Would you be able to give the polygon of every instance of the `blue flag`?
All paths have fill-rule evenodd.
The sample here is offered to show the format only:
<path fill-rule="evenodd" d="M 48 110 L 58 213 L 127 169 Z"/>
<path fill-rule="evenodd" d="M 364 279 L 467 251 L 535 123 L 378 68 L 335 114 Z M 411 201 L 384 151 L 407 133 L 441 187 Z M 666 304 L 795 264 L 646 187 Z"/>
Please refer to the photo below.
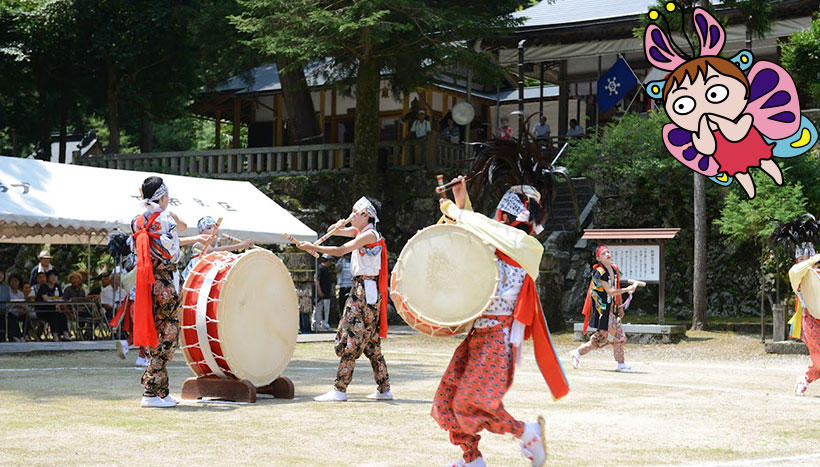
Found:
<path fill-rule="evenodd" d="M 602 112 L 607 112 L 626 96 L 631 91 L 638 85 L 638 81 L 629 66 L 623 58 L 619 57 L 614 64 L 599 80 L 597 84 L 597 102 Z"/>

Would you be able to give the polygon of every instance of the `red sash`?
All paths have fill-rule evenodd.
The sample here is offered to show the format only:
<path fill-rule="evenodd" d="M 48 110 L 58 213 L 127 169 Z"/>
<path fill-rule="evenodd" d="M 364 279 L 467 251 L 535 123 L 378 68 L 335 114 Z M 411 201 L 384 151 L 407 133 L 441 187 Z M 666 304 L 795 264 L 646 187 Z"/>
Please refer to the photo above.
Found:
<path fill-rule="evenodd" d="M 136 222 L 137 231 L 133 235 L 136 246 L 137 265 L 136 290 L 134 310 L 134 326 L 133 341 L 135 346 L 157 347 L 158 339 L 154 323 L 153 310 L 152 288 L 155 281 L 150 249 L 150 240 L 159 238 L 160 234 L 148 231 L 159 215 L 160 211 L 152 213 L 147 223 L 144 222 L 144 215 L 140 215 Z"/>
<path fill-rule="evenodd" d="M 525 325 L 525 339 L 532 337 L 537 365 L 555 400 L 559 399 L 567 394 L 570 389 L 565 375 L 552 343 L 550 333 L 544 317 L 541 305 L 533 279 L 527 274 L 525 278 L 514 309 L 514 318 Z M 497 249 L 495 254 L 505 262 L 516 267 L 521 267 L 517 262 Z"/>
<path fill-rule="evenodd" d="M 380 317 L 379 336 L 386 339 L 388 326 L 387 320 L 388 300 L 388 276 L 387 253 L 386 244 L 383 237 L 376 242 L 371 244 L 365 245 L 365 248 L 373 248 L 377 246 L 381 246 L 381 263 L 378 282 L 379 293 L 381 297 L 380 308 Z"/>

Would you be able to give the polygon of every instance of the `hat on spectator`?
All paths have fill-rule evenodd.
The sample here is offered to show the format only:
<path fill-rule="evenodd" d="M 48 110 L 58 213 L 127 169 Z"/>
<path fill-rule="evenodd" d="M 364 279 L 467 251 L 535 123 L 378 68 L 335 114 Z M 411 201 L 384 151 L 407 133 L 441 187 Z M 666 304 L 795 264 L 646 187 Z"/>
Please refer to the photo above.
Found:
<path fill-rule="evenodd" d="M 426 114 L 425 110 L 421 109 L 416 113 L 421 114 Z"/>
<path fill-rule="evenodd" d="M 48 249 L 44 249 L 39 253 L 38 258 L 46 258 L 51 259 L 51 257 L 50 253 Z"/>
<path fill-rule="evenodd" d="M 321 259 L 323 261 L 330 261 L 334 260 L 335 257 L 331 255 L 324 253 L 326 254 L 322 254 Z"/>
<path fill-rule="evenodd" d="M 79 271 L 71 271 L 73 272 L 69 273 L 67 278 L 69 282 L 71 281 L 73 277 L 78 277 L 82 283 L 83 279 L 83 274 Z"/>

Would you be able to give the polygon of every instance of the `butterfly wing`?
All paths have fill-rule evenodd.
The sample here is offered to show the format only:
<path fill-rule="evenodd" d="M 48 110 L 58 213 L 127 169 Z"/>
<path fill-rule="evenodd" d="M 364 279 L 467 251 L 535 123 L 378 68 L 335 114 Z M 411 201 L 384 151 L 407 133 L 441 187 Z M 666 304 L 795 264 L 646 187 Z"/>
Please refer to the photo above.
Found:
<path fill-rule="evenodd" d="M 748 77 L 750 85 L 749 101 L 745 110 L 754 117 L 754 125 L 762 135 L 772 140 L 778 140 L 790 137 L 796 134 L 801 125 L 800 107 L 795 84 L 788 72 L 778 65 L 767 61 L 759 61 L 753 65 Z"/>
<path fill-rule="evenodd" d="M 774 140 L 764 137 L 768 144 L 774 143 L 775 145 L 772 150 L 773 157 L 786 158 L 800 156 L 812 148 L 818 139 L 818 132 L 816 128 L 807 117 L 801 116 L 799 129 L 793 135 L 779 140 Z"/>
<path fill-rule="evenodd" d="M 680 162 L 692 170 L 708 177 L 713 177 L 719 175 L 720 164 L 711 156 L 700 154 L 694 146 L 692 138 L 692 133 L 679 127 L 673 123 L 669 123 L 663 127 L 663 139 L 666 146 L 671 155 Z"/>

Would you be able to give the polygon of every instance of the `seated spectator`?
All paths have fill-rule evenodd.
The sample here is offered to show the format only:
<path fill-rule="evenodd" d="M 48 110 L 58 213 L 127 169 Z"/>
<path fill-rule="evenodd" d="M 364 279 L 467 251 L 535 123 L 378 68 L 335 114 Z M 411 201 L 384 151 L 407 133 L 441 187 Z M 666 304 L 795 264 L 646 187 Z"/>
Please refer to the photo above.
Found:
<path fill-rule="evenodd" d="M 109 321 L 114 315 L 114 313 L 122 301 L 128 297 L 128 293 L 122 286 L 120 282 L 120 274 L 114 273 L 109 276 L 109 284 L 103 288 L 100 294 L 100 303 L 104 310 L 106 318 Z"/>
<path fill-rule="evenodd" d="M 51 262 L 51 256 L 48 249 L 43 249 L 38 256 L 39 260 L 39 264 L 33 268 L 30 275 L 30 279 L 29 283 L 33 286 L 37 283 L 37 273 L 47 273 L 55 269 Z"/>
<path fill-rule="evenodd" d="M 571 119 L 569 123 L 569 127 L 567 131 L 567 136 L 572 137 L 580 137 L 584 135 L 584 130 L 582 126 L 577 123 L 579 122 L 575 119 Z"/>
<path fill-rule="evenodd" d="M 21 291 L 26 301 L 34 301 L 35 299 L 36 294 L 34 289 L 33 289 L 32 285 L 27 282 L 22 284 Z"/>
<path fill-rule="evenodd" d="M 55 342 L 62 340 L 71 340 L 71 336 L 68 332 L 67 318 L 66 314 L 55 307 L 49 307 L 42 305 L 37 307 L 38 317 L 46 321 L 50 324 L 52 335 Z M 60 302 L 64 300 L 61 297 L 62 291 L 58 283 L 58 274 L 53 270 L 48 272 L 47 283 L 40 285 L 36 295 L 36 301 L 41 302 Z"/>
<path fill-rule="evenodd" d="M 8 310 L 8 338 L 15 342 L 23 342 L 21 330 L 19 323 L 24 320 L 27 309 L 24 305 L 11 305 Z M 12 274 L 9 278 L 8 282 L 9 292 L 9 301 L 14 302 L 25 302 L 26 300 L 23 292 L 20 288 L 23 279 L 17 274 Z M 30 284 L 26 284 L 30 288 Z"/>
<path fill-rule="evenodd" d="M 549 139 L 551 131 L 550 127 L 545 116 L 541 116 L 538 122 L 534 125 L 532 133 L 532 137 L 538 141 L 545 141 Z"/>
<path fill-rule="evenodd" d="M 86 294 L 84 289 L 82 286 L 82 275 L 79 271 L 75 271 L 69 274 L 68 278 L 70 285 L 64 289 L 63 294 L 63 298 L 67 301 L 71 300 L 75 298 L 85 298 Z"/>
<path fill-rule="evenodd" d="M 47 272 L 37 272 L 34 283 L 32 285 L 33 294 L 36 295 L 39 290 L 40 286 L 44 285 L 47 281 Z"/>
<path fill-rule="evenodd" d="M 411 126 L 410 131 L 413 134 L 415 138 L 420 139 L 424 138 L 432 131 L 430 123 L 426 118 L 425 110 L 419 110 L 417 114 L 417 120 L 415 120 Z"/>
<path fill-rule="evenodd" d="M 509 119 L 506 117 L 501 117 L 500 121 L 500 125 L 497 130 L 496 137 L 498 140 L 507 141 L 511 140 L 513 135 L 513 130 L 509 124 Z"/>
<path fill-rule="evenodd" d="M 448 118 L 446 127 L 442 131 L 442 138 L 446 141 L 455 144 L 459 143 L 460 139 L 460 127 L 456 126 L 454 121 L 452 118 Z"/>
<path fill-rule="evenodd" d="M 100 284 L 96 284 L 92 286 L 89 292 L 88 297 L 99 297 L 103 288 L 107 287 L 110 283 L 110 273 L 104 271 L 94 279 L 96 280 L 100 280 Z"/>

